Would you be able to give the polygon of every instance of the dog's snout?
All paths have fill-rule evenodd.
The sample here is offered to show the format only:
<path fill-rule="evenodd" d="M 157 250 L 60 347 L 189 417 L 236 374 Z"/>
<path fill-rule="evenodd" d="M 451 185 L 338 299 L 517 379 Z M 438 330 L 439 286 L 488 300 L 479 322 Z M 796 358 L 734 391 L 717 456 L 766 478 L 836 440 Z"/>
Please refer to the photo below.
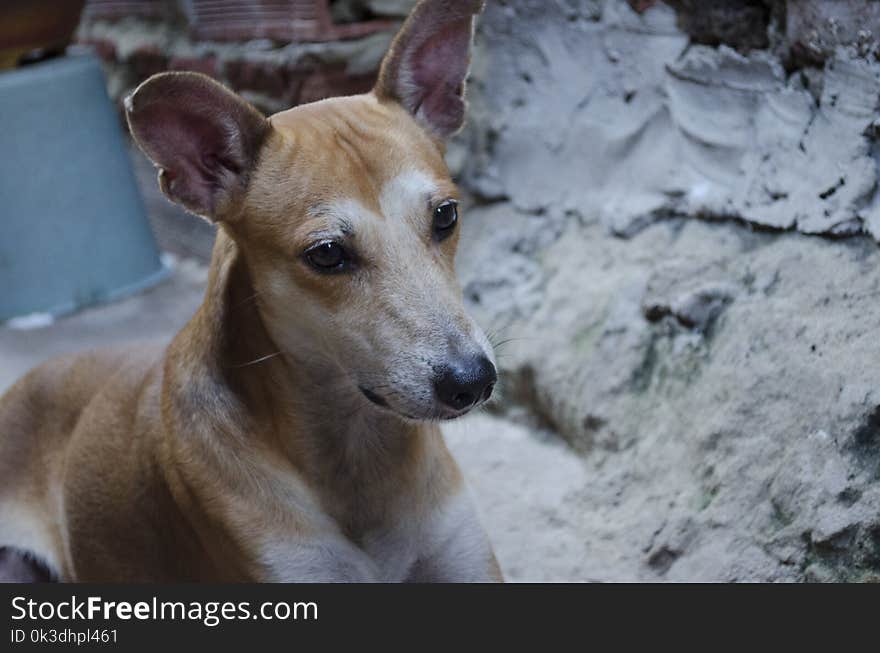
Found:
<path fill-rule="evenodd" d="M 465 410 L 490 397 L 497 381 L 497 373 L 494 365 L 485 356 L 481 355 L 473 358 L 453 361 L 439 371 L 435 380 L 435 392 L 438 400 L 445 405 L 457 411 Z"/>

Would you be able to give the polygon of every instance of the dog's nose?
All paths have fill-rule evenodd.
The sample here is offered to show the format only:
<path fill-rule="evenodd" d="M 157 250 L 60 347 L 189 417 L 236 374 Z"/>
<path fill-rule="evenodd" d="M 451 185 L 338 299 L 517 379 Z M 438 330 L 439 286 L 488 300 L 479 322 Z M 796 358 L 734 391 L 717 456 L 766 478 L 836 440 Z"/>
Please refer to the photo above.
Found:
<path fill-rule="evenodd" d="M 487 400 L 491 395 L 497 380 L 497 374 L 495 366 L 483 355 L 470 359 L 451 362 L 439 372 L 434 383 L 436 396 L 441 403 L 457 411 L 469 408 L 481 401 Z"/>

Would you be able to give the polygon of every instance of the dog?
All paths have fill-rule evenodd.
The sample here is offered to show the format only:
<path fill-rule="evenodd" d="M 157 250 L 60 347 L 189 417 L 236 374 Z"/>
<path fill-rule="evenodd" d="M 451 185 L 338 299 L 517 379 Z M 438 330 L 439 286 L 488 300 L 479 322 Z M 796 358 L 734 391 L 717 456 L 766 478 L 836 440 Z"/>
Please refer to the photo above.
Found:
<path fill-rule="evenodd" d="M 124 102 L 133 139 L 158 168 L 159 187 L 170 200 L 218 225 L 206 294 L 200 308 L 169 345 L 103 350 L 52 360 L 22 378 L 0 401 L 0 573 L 23 580 L 44 578 L 80 582 L 501 582 L 501 571 L 458 468 L 443 441 L 438 423 L 462 416 L 491 397 L 497 377 L 491 344 L 465 310 L 453 267 L 458 238 L 459 194 L 444 163 L 444 141 L 462 127 L 466 107 L 464 92 L 475 22 L 484 3 L 473 0 L 422 0 L 403 25 L 383 61 L 372 92 L 303 105 L 267 118 L 219 83 L 197 73 L 167 72 L 147 79 Z"/>

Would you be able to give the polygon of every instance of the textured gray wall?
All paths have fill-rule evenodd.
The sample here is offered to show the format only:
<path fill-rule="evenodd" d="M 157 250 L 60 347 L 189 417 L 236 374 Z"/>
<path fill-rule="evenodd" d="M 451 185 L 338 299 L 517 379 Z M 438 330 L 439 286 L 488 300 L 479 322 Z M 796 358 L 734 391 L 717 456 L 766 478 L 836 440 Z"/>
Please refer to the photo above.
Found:
<path fill-rule="evenodd" d="M 870 19 L 847 32 L 847 15 L 823 15 L 823 4 L 856 11 L 866 3 L 766 3 L 765 37 L 712 44 L 711 20 L 656 2 L 640 15 L 622 0 L 599 2 L 513 0 L 489 3 L 481 28 L 471 93 L 471 124 L 450 155 L 476 200 L 468 213 L 459 265 L 469 303 L 499 341 L 506 388 L 496 409 L 524 422 L 552 427 L 582 454 L 589 482 L 563 499 L 585 543 L 605 579 L 731 580 L 878 579 L 880 570 L 880 267 L 876 145 L 880 77 Z"/>

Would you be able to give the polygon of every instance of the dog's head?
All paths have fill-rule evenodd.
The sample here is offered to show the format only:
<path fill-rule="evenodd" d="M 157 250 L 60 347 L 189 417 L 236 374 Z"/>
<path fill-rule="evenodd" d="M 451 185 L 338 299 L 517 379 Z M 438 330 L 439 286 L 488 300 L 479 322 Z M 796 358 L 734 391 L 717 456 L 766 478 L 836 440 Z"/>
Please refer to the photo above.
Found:
<path fill-rule="evenodd" d="M 147 80 L 125 101 L 129 123 L 137 143 L 159 168 L 159 184 L 166 195 L 190 211 L 218 223 L 235 240 L 248 266 L 265 326 L 278 346 L 295 358 L 323 366 L 378 407 L 415 419 L 455 418 L 488 399 L 497 379 L 491 348 L 485 336 L 465 312 L 454 271 L 460 213 L 458 194 L 444 162 L 444 140 L 461 128 L 465 114 L 464 89 L 476 16 L 483 0 L 424 0 L 415 8 L 384 59 L 376 88 L 367 95 L 332 99 L 291 109 L 266 119 L 242 99 L 209 78 L 191 73 L 165 73 Z"/>

